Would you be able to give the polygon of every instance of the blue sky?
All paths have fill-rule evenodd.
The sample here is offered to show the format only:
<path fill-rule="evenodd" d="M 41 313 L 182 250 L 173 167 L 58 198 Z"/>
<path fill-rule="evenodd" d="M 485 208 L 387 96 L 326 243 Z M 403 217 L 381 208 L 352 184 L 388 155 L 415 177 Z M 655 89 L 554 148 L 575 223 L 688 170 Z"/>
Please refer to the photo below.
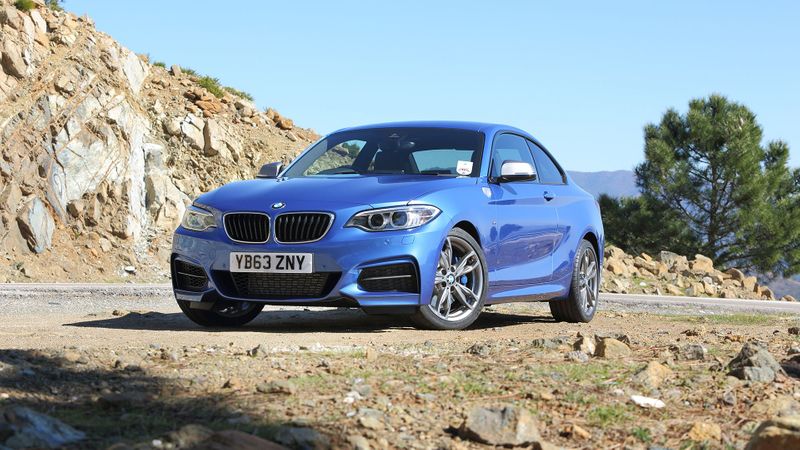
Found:
<path fill-rule="evenodd" d="M 225 84 L 250 92 L 260 107 L 272 106 L 299 124 L 322 133 L 357 124 L 410 119 L 454 119 L 509 123 L 534 133 L 569 170 L 601 170 L 630 169 L 642 159 L 644 124 L 657 121 L 669 106 L 685 111 L 689 99 L 717 92 L 747 105 L 756 113 L 768 139 L 783 139 L 789 143 L 794 167 L 800 164 L 800 2 L 690 1 L 655 2 L 421 1 L 390 2 L 370 1 L 172 1 L 146 0 L 128 1 L 66 0 L 64 6 L 70 11 L 91 16 L 98 27 L 133 50 L 169 64 L 176 63 L 219 78 Z"/>

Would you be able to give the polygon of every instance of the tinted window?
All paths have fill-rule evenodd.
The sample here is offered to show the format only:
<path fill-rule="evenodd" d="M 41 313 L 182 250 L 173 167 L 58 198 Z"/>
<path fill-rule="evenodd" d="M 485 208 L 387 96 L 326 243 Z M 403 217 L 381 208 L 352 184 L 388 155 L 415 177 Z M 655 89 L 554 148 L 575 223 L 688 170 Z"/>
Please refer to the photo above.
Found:
<path fill-rule="evenodd" d="M 418 174 L 448 176 L 478 176 L 484 139 L 482 133 L 476 131 L 444 128 L 428 128 L 400 127 L 396 128 L 379 128 L 357 129 L 331 134 L 310 149 L 291 165 L 283 175 L 289 178 L 311 176 L 369 176 L 377 174 Z"/>
<path fill-rule="evenodd" d="M 500 176 L 503 162 L 508 161 L 514 161 L 527 162 L 534 168 L 534 162 L 531 156 L 531 153 L 526 144 L 526 140 L 518 136 L 510 134 L 503 134 L 495 138 L 492 156 L 492 177 L 496 178 Z"/>
<path fill-rule="evenodd" d="M 541 183 L 554 184 L 564 184 L 564 179 L 561 172 L 548 154 L 544 152 L 541 148 L 528 140 L 528 144 L 532 153 L 533 153 L 538 171 L 539 179 Z"/>

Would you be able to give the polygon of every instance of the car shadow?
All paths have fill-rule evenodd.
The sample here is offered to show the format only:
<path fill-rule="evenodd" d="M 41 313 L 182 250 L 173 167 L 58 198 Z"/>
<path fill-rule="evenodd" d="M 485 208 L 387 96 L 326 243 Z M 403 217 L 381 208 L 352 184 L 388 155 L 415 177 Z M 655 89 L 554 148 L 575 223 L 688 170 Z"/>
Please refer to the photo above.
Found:
<path fill-rule="evenodd" d="M 321 332 L 338 333 L 342 332 L 369 333 L 385 332 L 394 329 L 414 329 L 414 323 L 406 316 L 367 315 L 362 310 L 351 308 L 339 308 L 327 310 L 281 310 L 264 312 L 250 324 L 237 328 L 214 328 L 214 332 L 243 331 L 278 333 L 306 333 Z M 192 331 L 207 330 L 192 322 L 181 313 L 143 312 L 131 312 L 121 316 L 89 320 L 65 324 L 67 326 L 126 330 L 159 331 Z M 545 316 L 489 311 L 485 311 L 469 329 L 474 330 L 487 329 L 531 323 L 555 323 L 551 317 Z"/>

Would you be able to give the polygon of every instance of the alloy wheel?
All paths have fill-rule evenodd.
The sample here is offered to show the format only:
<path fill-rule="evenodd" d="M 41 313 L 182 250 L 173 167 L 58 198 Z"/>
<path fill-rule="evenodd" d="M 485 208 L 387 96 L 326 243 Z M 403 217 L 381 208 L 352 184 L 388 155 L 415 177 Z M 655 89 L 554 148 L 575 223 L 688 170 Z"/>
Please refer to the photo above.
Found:
<path fill-rule="evenodd" d="M 448 236 L 440 253 L 435 279 L 434 294 L 428 307 L 440 318 L 447 321 L 459 321 L 474 311 L 480 301 L 484 287 L 483 267 L 476 251 L 467 241 L 457 236 Z"/>
<path fill-rule="evenodd" d="M 581 304 L 586 311 L 592 310 L 595 306 L 598 295 L 598 275 L 597 258 L 595 252 L 590 248 L 586 248 L 581 256 L 579 267 L 579 293 Z"/>

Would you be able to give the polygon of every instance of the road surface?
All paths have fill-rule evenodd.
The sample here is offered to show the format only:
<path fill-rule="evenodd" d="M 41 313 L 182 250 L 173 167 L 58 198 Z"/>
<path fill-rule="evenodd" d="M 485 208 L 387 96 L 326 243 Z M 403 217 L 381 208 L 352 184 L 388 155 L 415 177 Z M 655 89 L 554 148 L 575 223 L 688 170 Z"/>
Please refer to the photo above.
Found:
<path fill-rule="evenodd" d="M 466 342 L 491 337 L 501 339 L 529 338 L 540 334 L 590 332 L 650 328 L 655 332 L 663 331 L 663 320 L 654 320 L 650 315 L 625 317 L 627 313 L 706 315 L 732 313 L 776 314 L 776 320 L 800 315 L 800 303 L 770 301 L 608 294 L 601 295 L 601 311 L 591 324 L 569 324 L 552 322 L 546 303 L 509 304 L 490 307 L 469 331 L 443 332 L 415 330 L 405 318 L 368 316 L 354 309 L 285 307 L 268 306 L 250 326 L 234 330 L 209 330 L 200 328 L 183 317 L 174 301 L 169 285 L 105 284 L 2 284 L 0 288 L 0 348 L 108 347 L 162 344 L 189 345 L 200 343 L 251 345 L 265 343 L 271 346 L 347 345 L 410 343 L 453 339 L 455 333 Z"/>

